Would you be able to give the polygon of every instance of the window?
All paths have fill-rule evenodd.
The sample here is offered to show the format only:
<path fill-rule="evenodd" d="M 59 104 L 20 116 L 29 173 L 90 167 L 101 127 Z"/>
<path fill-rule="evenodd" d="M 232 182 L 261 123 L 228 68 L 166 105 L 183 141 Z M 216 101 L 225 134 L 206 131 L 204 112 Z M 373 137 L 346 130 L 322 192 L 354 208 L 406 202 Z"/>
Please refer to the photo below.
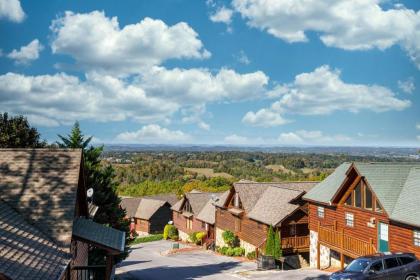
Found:
<path fill-rule="evenodd" d="M 375 211 L 379 213 L 382 213 L 383 211 L 381 205 L 380 205 L 378 200 L 376 198 L 375 203 Z"/>
<path fill-rule="evenodd" d="M 291 236 L 295 236 L 296 234 L 296 225 L 294 224 L 290 226 L 290 232 L 289 232 Z"/>
<path fill-rule="evenodd" d="M 353 200 L 352 202 L 353 198 L 352 200 L 353 196 L 353 193 L 351 193 L 348 197 L 346 201 L 345 200 L 345 205 L 350 206 L 354 205 L 353 204 Z"/>
<path fill-rule="evenodd" d="M 192 229 L 192 224 L 193 222 L 191 218 L 187 218 L 186 221 L 186 228 L 188 229 Z"/>
<path fill-rule="evenodd" d="M 385 261 L 385 265 L 387 269 L 391 269 L 392 268 L 397 267 L 399 266 L 399 262 L 398 262 L 397 258 L 388 258 L 383 261 Z"/>
<path fill-rule="evenodd" d="M 351 213 L 345 213 L 345 218 L 346 226 L 350 227 L 354 227 L 354 215 Z"/>
<path fill-rule="evenodd" d="M 325 216 L 325 211 L 324 207 L 318 206 L 317 211 L 318 217 L 320 218 L 324 218 Z"/>
<path fill-rule="evenodd" d="M 383 265 L 382 261 L 378 261 L 374 263 L 373 263 L 370 268 L 370 270 L 372 270 L 376 272 L 382 271 L 383 269 Z"/>
<path fill-rule="evenodd" d="M 205 222 L 201 222 L 201 228 L 204 229 L 206 228 L 206 223 Z"/>
<path fill-rule="evenodd" d="M 184 205 L 183 207 L 183 211 L 192 213 L 192 209 L 190 204 L 188 200 L 187 200 Z"/>
<path fill-rule="evenodd" d="M 354 206 L 357 207 L 361 208 L 362 206 L 362 186 L 361 182 L 359 182 L 354 191 Z"/>
<path fill-rule="evenodd" d="M 411 257 L 406 256 L 404 257 L 399 257 L 400 262 L 403 266 L 404 265 L 408 264 L 414 261 L 415 259 Z"/>
<path fill-rule="evenodd" d="M 414 230 L 413 233 L 413 240 L 414 246 L 420 247 L 420 231 L 418 231 Z"/>
<path fill-rule="evenodd" d="M 364 204 L 364 208 L 368 210 L 373 210 L 373 206 L 372 193 L 370 189 L 365 185 L 365 194 L 364 199 L 365 197 Z"/>

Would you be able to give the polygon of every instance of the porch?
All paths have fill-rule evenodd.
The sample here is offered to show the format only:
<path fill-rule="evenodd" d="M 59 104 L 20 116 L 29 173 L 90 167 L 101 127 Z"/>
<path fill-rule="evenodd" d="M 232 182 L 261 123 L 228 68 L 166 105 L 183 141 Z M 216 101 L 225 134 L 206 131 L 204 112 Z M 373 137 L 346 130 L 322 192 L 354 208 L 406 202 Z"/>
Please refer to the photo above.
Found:
<path fill-rule="evenodd" d="M 373 241 L 370 237 L 369 241 L 368 241 L 345 234 L 343 229 L 338 230 L 333 226 L 322 226 L 318 223 L 318 231 L 317 254 L 317 267 L 319 270 L 321 266 L 320 261 L 320 246 L 323 245 L 333 250 L 337 251 L 340 255 L 340 264 L 341 268 L 344 268 L 344 256 L 355 258 L 366 255 L 370 255 L 376 253 L 377 251 Z"/>

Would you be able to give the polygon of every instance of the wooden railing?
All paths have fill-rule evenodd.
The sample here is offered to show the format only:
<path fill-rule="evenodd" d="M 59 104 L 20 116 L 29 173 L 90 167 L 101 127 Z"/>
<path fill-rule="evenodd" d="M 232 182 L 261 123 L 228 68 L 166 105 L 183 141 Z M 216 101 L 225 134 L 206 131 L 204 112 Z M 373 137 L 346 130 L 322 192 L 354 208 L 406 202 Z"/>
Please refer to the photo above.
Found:
<path fill-rule="evenodd" d="M 94 266 L 73 266 L 72 269 L 72 279 L 83 280 L 101 280 L 105 279 L 105 273 L 106 269 L 105 265 L 98 265 Z"/>
<path fill-rule="evenodd" d="M 296 236 L 292 237 L 286 237 L 281 240 L 282 249 L 301 249 L 308 248 L 309 250 L 309 242 L 310 244 L 309 236 Z"/>
<path fill-rule="evenodd" d="M 345 234 L 343 230 L 339 231 L 322 226 L 318 226 L 318 236 L 319 242 L 323 244 L 331 247 L 336 250 L 340 251 L 352 257 L 359 257 L 365 255 L 373 254 L 377 252 L 372 239 L 367 241 L 354 237 Z"/>

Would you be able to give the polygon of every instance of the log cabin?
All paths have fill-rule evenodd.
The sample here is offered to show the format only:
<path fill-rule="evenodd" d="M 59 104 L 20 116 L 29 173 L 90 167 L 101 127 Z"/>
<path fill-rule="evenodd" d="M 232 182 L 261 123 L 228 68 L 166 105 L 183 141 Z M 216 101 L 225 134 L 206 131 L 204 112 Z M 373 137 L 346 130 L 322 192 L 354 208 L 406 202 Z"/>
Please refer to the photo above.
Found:
<path fill-rule="evenodd" d="M 215 208 L 214 204 L 219 198 L 223 196 L 223 193 L 212 193 L 193 190 L 190 192 L 185 194 L 182 199 L 177 202 L 172 208 L 173 212 L 173 222 L 176 228 L 178 229 L 179 237 L 182 241 L 189 241 L 189 234 L 196 232 L 203 232 L 207 233 L 206 243 L 211 242 L 214 238 Z"/>
<path fill-rule="evenodd" d="M 172 218 L 172 212 L 171 207 L 179 200 L 175 194 L 162 194 L 158 195 L 135 198 L 128 197 L 122 198 L 120 206 L 121 208 L 126 210 L 126 218 L 132 222 L 131 228 L 136 231 L 140 235 L 147 235 L 151 234 L 162 233 L 165 226 Z"/>
<path fill-rule="evenodd" d="M 304 199 L 309 202 L 310 256 L 310 265 L 317 268 L 334 267 L 343 267 L 354 258 L 375 253 L 392 251 L 397 252 L 412 252 L 420 259 L 420 164 L 392 163 L 343 163 L 334 172 L 305 195 Z"/>
<path fill-rule="evenodd" d="M 259 252 L 264 250 L 268 230 L 271 225 L 275 230 L 278 229 L 280 233 L 283 252 L 286 255 L 309 252 L 309 237 L 307 207 L 307 203 L 302 200 L 302 196 L 316 184 L 315 182 L 295 182 L 273 183 L 260 183 L 242 180 L 234 184 L 224 199 L 219 200 L 216 206 L 215 229 L 216 241 L 216 245 L 221 247 L 226 245 L 222 237 L 223 232 L 227 230 L 231 231 L 238 237 L 240 247 L 244 248 L 246 254 L 254 251 Z"/>
<path fill-rule="evenodd" d="M 46 279 L 59 280 L 66 279 L 78 280 L 83 275 L 99 277 L 97 279 L 111 279 L 113 268 L 113 257 L 124 251 L 125 243 L 125 233 L 115 229 L 98 224 L 92 221 L 89 209 L 96 211 L 95 207 L 89 207 L 87 197 L 84 172 L 82 151 L 78 149 L 65 150 L 59 149 L 52 150 L 44 149 L 0 149 L 0 246 L 1 250 L 0 259 L 0 278 L 9 279 Z M 107 252 L 106 265 L 93 267 L 88 265 L 89 248 L 94 247 L 99 248 Z"/>

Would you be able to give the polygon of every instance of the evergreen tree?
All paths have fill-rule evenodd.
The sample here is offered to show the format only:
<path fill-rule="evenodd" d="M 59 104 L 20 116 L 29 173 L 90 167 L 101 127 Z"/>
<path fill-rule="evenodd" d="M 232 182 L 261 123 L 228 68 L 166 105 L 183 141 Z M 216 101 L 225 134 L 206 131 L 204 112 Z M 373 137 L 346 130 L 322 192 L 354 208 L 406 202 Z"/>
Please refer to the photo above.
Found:
<path fill-rule="evenodd" d="M 275 259 L 279 259 L 282 255 L 281 240 L 281 238 L 279 230 L 277 229 L 275 233 L 274 242 L 274 248 L 273 255 Z"/>
<path fill-rule="evenodd" d="M 267 235 L 267 237 L 265 249 L 265 255 L 270 256 L 274 256 L 274 252 L 275 240 L 274 232 L 272 226 L 270 225 Z"/>
<path fill-rule="evenodd" d="M 26 118 L 22 115 L 9 118 L 8 113 L 3 113 L 5 114 L 0 114 L 0 148 L 40 148 L 46 146 L 46 142 L 40 139 L 40 135 L 36 128 L 30 126 L 30 125 Z"/>
<path fill-rule="evenodd" d="M 61 141 L 56 143 L 63 148 L 80 148 L 83 152 L 85 173 L 87 188 L 93 188 L 94 192 L 93 197 L 93 203 L 99 207 L 94 219 L 95 222 L 107 225 L 122 231 L 126 232 L 126 245 L 125 252 L 115 258 L 116 262 L 120 261 L 127 257 L 128 253 L 129 231 L 129 221 L 124 219 L 125 211 L 119 208 L 120 200 L 116 192 L 117 185 L 114 179 L 115 175 L 114 169 L 111 165 L 103 166 L 101 163 L 100 157 L 103 150 L 103 146 L 99 147 L 93 147 L 90 143 L 92 137 L 85 137 L 81 131 L 79 123 L 75 122 L 70 134 L 66 136 L 58 135 Z M 99 249 L 93 249 L 89 255 L 89 260 L 90 264 L 100 264 L 104 262 L 105 252 Z"/>

